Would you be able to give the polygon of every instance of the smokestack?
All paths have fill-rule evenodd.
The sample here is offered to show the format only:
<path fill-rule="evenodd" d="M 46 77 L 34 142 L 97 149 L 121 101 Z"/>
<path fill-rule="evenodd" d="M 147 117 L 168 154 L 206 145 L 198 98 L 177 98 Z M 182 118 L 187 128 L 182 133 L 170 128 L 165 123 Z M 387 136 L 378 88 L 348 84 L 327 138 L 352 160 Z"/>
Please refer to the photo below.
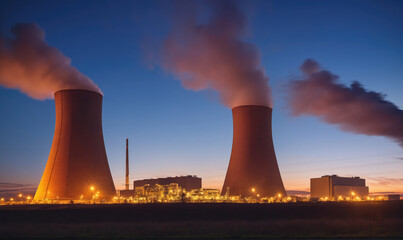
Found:
<path fill-rule="evenodd" d="M 125 189 L 128 190 L 129 190 L 129 155 L 128 142 L 128 138 L 126 138 L 126 178 Z"/>
<path fill-rule="evenodd" d="M 230 161 L 222 191 L 223 196 L 229 190 L 232 195 L 241 195 L 245 197 L 257 194 L 270 197 L 279 194 L 285 195 L 285 191 L 279 170 L 273 144 L 271 124 L 272 110 L 270 107 L 254 105 L 247 105 L 245 106 L 239 106 L 232 109 L 233 117 L 233 143 Z"/>
<path fill-rule="evenodd" d="M 91 199 L 95 193 L 99 191 L 99 199 L 111 199 L 116 193 L 115 188 L 108 163 L 104 144 L 102 128 L 102 95 L 97 92 L 84 90 L 62 90 L 55 93 L 56 119 L 54 138 L 46 167 L 34 198 L 35 200 L 52 199 Z"/>

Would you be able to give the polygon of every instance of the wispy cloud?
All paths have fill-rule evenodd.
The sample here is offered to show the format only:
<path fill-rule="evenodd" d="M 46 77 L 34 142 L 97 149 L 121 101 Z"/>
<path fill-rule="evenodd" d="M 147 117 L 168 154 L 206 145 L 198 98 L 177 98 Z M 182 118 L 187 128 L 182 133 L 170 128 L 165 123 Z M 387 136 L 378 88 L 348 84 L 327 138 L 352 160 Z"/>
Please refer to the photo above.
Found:
<path fill-rule="evenodd" d="M 391 194 L 399 194 L 399 195 L 403 194 L 402 192 L 388 191 L 383 191 L 379 192 L 370 192 L 370 194 L 378 195 Z"/>
<path fill-rule="evenodd" d="M 24 195 L 31 195 L 35 194 L 36 190 L 36 186 L 32 184 L 28 184 L 10 183 L 1 183 L 0 181 L 0 196 L 3 197 L 14 197 L 20 193 L 21 193 Z"/>
<path fill-rule="evenodd" d="M 286 190 L 287 195 L 303 196 L 307 196 L 310 195 L 310 191 L 298 190 Z"/>
<path fill-rule="evenodd" d="M 374 184 L 379 185 L 385 186 L 392 185 L 403 185 L 403 178 L 397 178 L 379 177 L 367 177 L 367 179 L 371 180 Z"/>
<path fill-rule="evenodd" d="M 10 183 L 0 182 L 0 191 L 5 190 L 19 189 L 24 188 L 34 188 L 36 187 L 32 184 L 26 184 L 14 183 Z"/>

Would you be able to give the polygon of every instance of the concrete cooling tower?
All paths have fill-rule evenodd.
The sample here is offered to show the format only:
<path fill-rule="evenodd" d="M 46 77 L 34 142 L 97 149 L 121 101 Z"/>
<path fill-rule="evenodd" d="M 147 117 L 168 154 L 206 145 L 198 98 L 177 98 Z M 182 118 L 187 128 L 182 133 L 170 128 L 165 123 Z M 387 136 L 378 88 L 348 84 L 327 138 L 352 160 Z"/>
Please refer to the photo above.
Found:
<path fill-rule="evenodd" d="M 34 198 L 36 200 L 53 199 L 57 199 L 61 200 L 66 199 L 72 200 L 77 199 L 91 199 L 97 191 L 100 199 L 111 199 L 116 193 L 108 163 L 104 144 L 102 128 L 102 95 L 96 92 L 84 90 L 63 90 L 55 93 L 56 117 L 55 131 L 52 145 L 46 167 Z"/>
<path fill-rule="evenodd" d="M 279 170 L 273 144 L 271 124 L 272 113 L 272 109 L 266 106 L 248 105 L 236 107 L 232 109 L 233 117 L 233 143 L 230 161 L 223 187 L 222 194 L 226 194 L 228 189 L 230 195 L 241 195 L 245 197 L 256 195 L 271 197 L 280 194 L 285 195 L 285 191 Z"/>

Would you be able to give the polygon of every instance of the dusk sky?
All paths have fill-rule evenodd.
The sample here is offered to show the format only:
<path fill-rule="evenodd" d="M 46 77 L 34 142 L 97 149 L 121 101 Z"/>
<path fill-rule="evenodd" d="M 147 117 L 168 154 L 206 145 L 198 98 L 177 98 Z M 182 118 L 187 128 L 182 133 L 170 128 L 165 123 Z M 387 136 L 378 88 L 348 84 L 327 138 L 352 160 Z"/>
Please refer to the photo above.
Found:
<path fill-rule="evenodd" d="M 174 3 L 169 1 L 0 1 L 0 34 L 12 39 L 10 30 L 17 23 L 35 23 L 46 32 L 45 41 L 71 59 L 71 64 L 91 79 L 103 91 L 103 125 L 104 139 L 110 168 L 117 189 L 124 189 L 125 163 L 125 137 L 130 140 L 130 181 L 137 179 L 185 175 L 197 175 L 203 179 L 203 187 L 221 189 L 230 158 L 232 142 L 232 120 L 231 109 L 222 103 L 214 90 L 195 91 L 184 88 L 176 77 L 158 63 L 159 48 L 172 29 L 174 20 L 178 13 Z M 300 68 L 306 59 L 314 59 L 325 69 L 339 76 L 339 83 L 348 85 L 357 80 L 368 90 L 386 94 L 385 99 L 403 110 L 403 1 L 340 0 L 334 1 L 240 1 L 240 5 L 249 22 L 245 41 L 256 45 L 260 52 L 262 65 L 271 86 L 273 106 L 273 136 L 277 159 L 286 190 L 309 191 L 309 178 L 330 174 L 349 177 L 358 176 L 366 179 L 370 192 L 403 192 L 403 147 L 389 138 L 342 131 L 338 126 L 329 124 L 314 116 L 292 116 L 287 103 L 287 83 L 302 75 Z M 34 187 L 38 185 L 47 161 L 55 127 L 55 111 L 54 100 L 36 100 L 17 90 L 0 86 L 0 183 L 16 183 Z M 212 2 L 198 2 L 202 6 Z M 208 12 L 200 18 L 208 18 Z"/>

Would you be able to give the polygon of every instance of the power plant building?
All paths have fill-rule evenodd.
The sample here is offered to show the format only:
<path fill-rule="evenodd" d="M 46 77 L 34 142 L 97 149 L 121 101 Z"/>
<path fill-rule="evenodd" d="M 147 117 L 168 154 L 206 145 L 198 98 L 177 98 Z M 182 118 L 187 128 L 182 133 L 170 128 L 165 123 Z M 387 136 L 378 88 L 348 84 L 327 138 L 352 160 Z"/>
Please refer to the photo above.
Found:
<path fill-rule="evenodd" d="M 340 177 L 336 175 L 326 175 L 319 178 L 313 178 L 310 180 L 311 198 L 315 199 L 326 198 L 330 199 L 345 198 L 353 198 L 357 197 L 362 198 L 369 196 L 369 189 L 366 185 L 364 179 L 357 177 Z"/>
<path fill-rule="evenodd" d="M 202 188 L 202 179 L 196 176 L 188 175 L 187 176 L 171 177 L 163 178 L 151 179 L 135 180 L 134 183 L 134 189 L 136 189 L 136 187 L 141 187 L 147 185 L 153 186 L 158 184 L 159 185 L 168 185 L 174 183 L 178 184 L 178 186 L 189 191 L 193 189 L 198 189 Z"/>

